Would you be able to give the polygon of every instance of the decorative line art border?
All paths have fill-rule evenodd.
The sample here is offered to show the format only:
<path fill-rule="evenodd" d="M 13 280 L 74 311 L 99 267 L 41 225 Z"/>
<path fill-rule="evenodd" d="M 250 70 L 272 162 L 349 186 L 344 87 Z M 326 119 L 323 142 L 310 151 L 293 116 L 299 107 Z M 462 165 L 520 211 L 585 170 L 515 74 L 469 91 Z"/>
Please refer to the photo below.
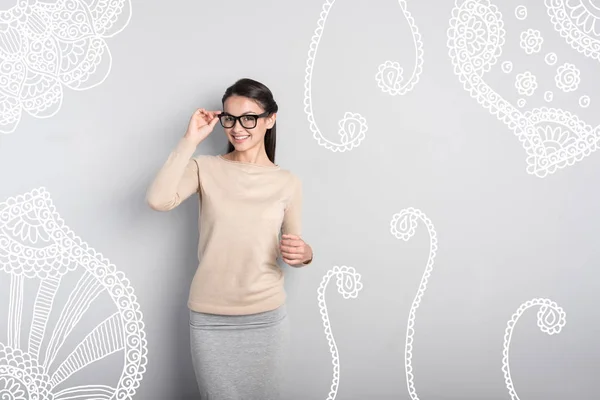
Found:
<path fill-rule="evenodd" d="M 411 207 L 402 210 L 402 212 L 393 215 L 390 225 L 392 235 L 406 242 L 414 236 L 419 220 L 426 226 L 430 239 L 430 247 L 428 259 L 425 270 L 422 276 L 417 293 L 412 303 L 409 314 L 406 333 L 405 354 L 405 369 L 408 393 L 412 400 L 419 400 L 415 386 L 412 363 L 413 353 L 412 355 L 415 330 L 414 330 L 417 309 L 420 305 L 423 296 L 426 290 L 429 279 L 433 270 L 433 266 L 438 247 L 437 242 L 437 234 L 431 221 L 421 210 Z"/>
<path fill-rule="evenodd" d="M 106 39 L 113 37 L 124 30 L 131 20 L 132 8 L 130 0 L 119 0 L 90 2 L 81 0 L 58 0 L 51 2 L 36 0 L 15 0 L 15 5 L 7 10 L 0 11 L 0 133 L 8 134 L 16 131 L 24 113 L 39 119 L 54 117 L 61 108 L 65 88 L 77 91 L 89 90 L 103 83 L 109 75 L 112 67 L 112 58 Z"/>
<path fill-rule="evenodd" d="M 540 307 L 537 314 L 537 324 L 541 331 L 547 334 L 552 335 L 560 333 L 566 324 L 566 314 L 564 310 L 554 302 L 548 299 L 536 298 L 526 302 L 521 305 L 508 322 L 504 337 L 502 365 L 506 386 L 508 390 L 512 400 L 520 400 L 514 387 L 510 371 L 509 362 L 509 354 L 510 344 L 514 328 L 519 319 L 529 308 Z"/>
<path fill-rule="evenodd" d="M 583 1 L 545 0 L 544 2 L 549 16 L 555 29 L 566 42 L 575 50 L 589 58 L 600 61 L 600 16 L 593 15 L 586 6 Z"/>
<path fill-rule="evenodd" d="M 10 275 L 9 307 L 8 316 L 8 342 L 0 344 L 0 385 L 0 389 L 7 391 L 10 398 L 38 400 L 96 399 L 132 399 L 145 373 L 147 362 L 147 345 L 142 313 L 128 278 L 107 259 L 83 241 L 68 228 L 56 210 L 46 189 L 41 187 L 19 196 L 13 197 L 0 204 L 0 271 Z M 116 387 L 105 384 L 76 386 L 58 391 L 57 386 L 79 371 L 108 356 L 122 352 L 123 365 L 121 375 Z M 62 360 L 59 355 L 68 336 L 100 294 L 109 296 L 116 310 L 108 317 L 99 322 L 76 347 Z M 22 319 L 25 295 L 23 288 L 25 280 L 40 280 L 33 308 L 33 317 L 28 327 Z M 69 295 L 55 326 L 50 327 L 49 322 L 56 296 L 61 293 Z M 83 273 L 74 287 L 64 281 L 63 277 L 77 270 Z M 20 343 L 21 329 L 28 329 L 28 343 Z"/>
<path fill-rule="evenodd" d="M 318 46 L 325 29 L 325 24 L 335 0 L 325 0 L 309 47 L 305 78 L 304 104 L 310 129 L 313 133 L 313 137 L 318 144 L 333 152 L 344 152 L 352 150 L 360 145 L 366 137 L 366 133 L 368 129 L 366 118 L 359 113 L 347 111 L 338 123 L 338 134 L 340 138 L 340 142 L 335 142 L 325 137 L 317 125 L 314 115 L 312 103 L 312 75 Z M 409 80 L 403 81 L 403 70 L 398 62 L 389 60 L 379 65 L 375 77 L 378 87 L 384 92 L 393 96 L 406 94 L 417 84 L 422 73 L 423 65 L 423 44 L 421 36 L 412 16 L 408 10 L 405 0 L 398 0 L 401 10 L 410 27 L 415 47 L 415 65 Z"/>
<path fill-rule="evenodd" d="M 583 159 L 597 150 L 600 139 L 600 126 L 592 127 L 576 115 L 568 111 L 556 108 L 542 107 L 523 113 L 493 90 L 483 79 L 483 75 L 491 69 L 498 61 L 505 43 L 506 32 L 501 14 L 497 7 L 488 0 L 455 0 L 455 4 L 449 24 L 447 45 L 455 73 L 463 84 L 465 90 L 486 109 L 509 127 L 518 138 L 526 152 L 527 173 L 540 178 L 546 177 Z M 473 29 L 484 32 L 480 35 L 473 34 Z M 560 135 L 556 135 L 556 126 L 560 127 Z M 553 96 L 548 94 L 546 100 L 551 100 Z"/>
<path fill-rule="evenodd" d="M 335 277 L 338 291 L 345 299 L 357 298 L 358 294 L 363 288 L 363 284 L 361 281 L 361 276 L 353 267 L 343 266 L 335 266 L 325 274 L 317 291 L 317 298 L 319 307 L 323 322 L 324 330 L 329 346 L 332 358 L 333 372 L 332 382 L 327 400 L 333 400 L 336 398 L 340 379 L 340 361 L 338 349 L 332 332 L 325 298 L 325 292 L 330 281 Z"/>
<path fill-rule="evenodd" d="M 383 92 L 394 96 L 403 95 L 411 91 L 418 82 L 422 74 L 424 59 L 424 54 L 422 37 L 412 15 L 407 8 L 407 2 L 403 0 L 398 1 L 403 14 L 409 25 L 412 35 L 415 53 L 415 63 L 410 77 L 403 83 L 403 69 L 398 62 L 389 60 L 379 66 L 375 77 L 378 85 Z"/>

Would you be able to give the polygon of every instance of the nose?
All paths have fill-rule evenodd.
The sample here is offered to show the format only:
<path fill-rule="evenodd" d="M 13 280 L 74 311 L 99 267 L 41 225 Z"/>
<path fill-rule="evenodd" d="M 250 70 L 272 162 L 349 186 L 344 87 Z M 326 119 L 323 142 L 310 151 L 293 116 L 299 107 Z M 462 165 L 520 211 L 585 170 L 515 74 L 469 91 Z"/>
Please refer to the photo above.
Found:
<path fill-rule="evenodd" d="M 236 120 L 233 127 L 231 128 L 234 133 L 243 133 L 245 130 L 241 124 L 241 121 L 237 120 Z"/>

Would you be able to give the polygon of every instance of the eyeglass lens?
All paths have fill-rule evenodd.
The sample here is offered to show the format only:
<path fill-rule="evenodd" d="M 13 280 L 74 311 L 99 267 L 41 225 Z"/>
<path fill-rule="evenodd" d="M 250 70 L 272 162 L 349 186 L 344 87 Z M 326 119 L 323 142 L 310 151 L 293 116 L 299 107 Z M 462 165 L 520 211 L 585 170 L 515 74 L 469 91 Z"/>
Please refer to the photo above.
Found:
<path fill-rule="evenodd" d="M 220 121 L 223 127 L 228 128 L 233 127 L 237 119 L 239 119 L 242 126 L 247 129 L 251 129 L 256 126 L 257 116 L 255 115 L 244 115 L 239 117 L 235 117 L 230 115 L 220 115 Z"/>

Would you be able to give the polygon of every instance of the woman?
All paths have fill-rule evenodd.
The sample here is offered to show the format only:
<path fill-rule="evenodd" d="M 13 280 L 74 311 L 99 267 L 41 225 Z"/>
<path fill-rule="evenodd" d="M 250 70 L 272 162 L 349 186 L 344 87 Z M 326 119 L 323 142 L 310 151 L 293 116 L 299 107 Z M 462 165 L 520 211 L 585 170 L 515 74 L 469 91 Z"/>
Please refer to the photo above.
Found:
<path fill-rule="evenodd" d="M 191 347 L 193 364 L 201 394 L 201 399 L 220 400 L 231 399 L 268 400 L 281 398 L 282 366 L 289 334 L 282 271 L 275 260 L 280 256 L 289 266 L 298 267 L 311 263 L 313 254 L 312 249 L 301 237 L 302 184 L 295 175 L 275 164 L 276 122 L 277 105 L 270 90 L 262 84 L 250 79 L 241 79 L 227 89 L 222 99 L 223 113 L 198 109 L 192 116 L 186 133 L 171 153 L 148 190 L 147 201 L 153 209 L 163 211 L 172 210 L 193 194 L 197 193 L 200 207 L 199 222 L 200 232 L 198 254 L 200 262 L 192 281 L 189 296 Z M 204 155 L 193 157 L 196 148 L 208 136 L 219 120 L 229 140 L 228 154 L 213 156 Z"/>

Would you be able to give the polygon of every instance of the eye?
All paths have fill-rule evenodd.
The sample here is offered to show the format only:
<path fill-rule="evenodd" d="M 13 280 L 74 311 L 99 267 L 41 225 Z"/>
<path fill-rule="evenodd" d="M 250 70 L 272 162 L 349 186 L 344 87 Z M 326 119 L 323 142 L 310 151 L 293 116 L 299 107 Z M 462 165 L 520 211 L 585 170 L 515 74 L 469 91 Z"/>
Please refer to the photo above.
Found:
<path fill-rule="evenodd" d="M 256 116 L 250 115 L 246 115 L 241 118 L 246 122 L 249 122 L 254 121 L 255 117 Z"/>

